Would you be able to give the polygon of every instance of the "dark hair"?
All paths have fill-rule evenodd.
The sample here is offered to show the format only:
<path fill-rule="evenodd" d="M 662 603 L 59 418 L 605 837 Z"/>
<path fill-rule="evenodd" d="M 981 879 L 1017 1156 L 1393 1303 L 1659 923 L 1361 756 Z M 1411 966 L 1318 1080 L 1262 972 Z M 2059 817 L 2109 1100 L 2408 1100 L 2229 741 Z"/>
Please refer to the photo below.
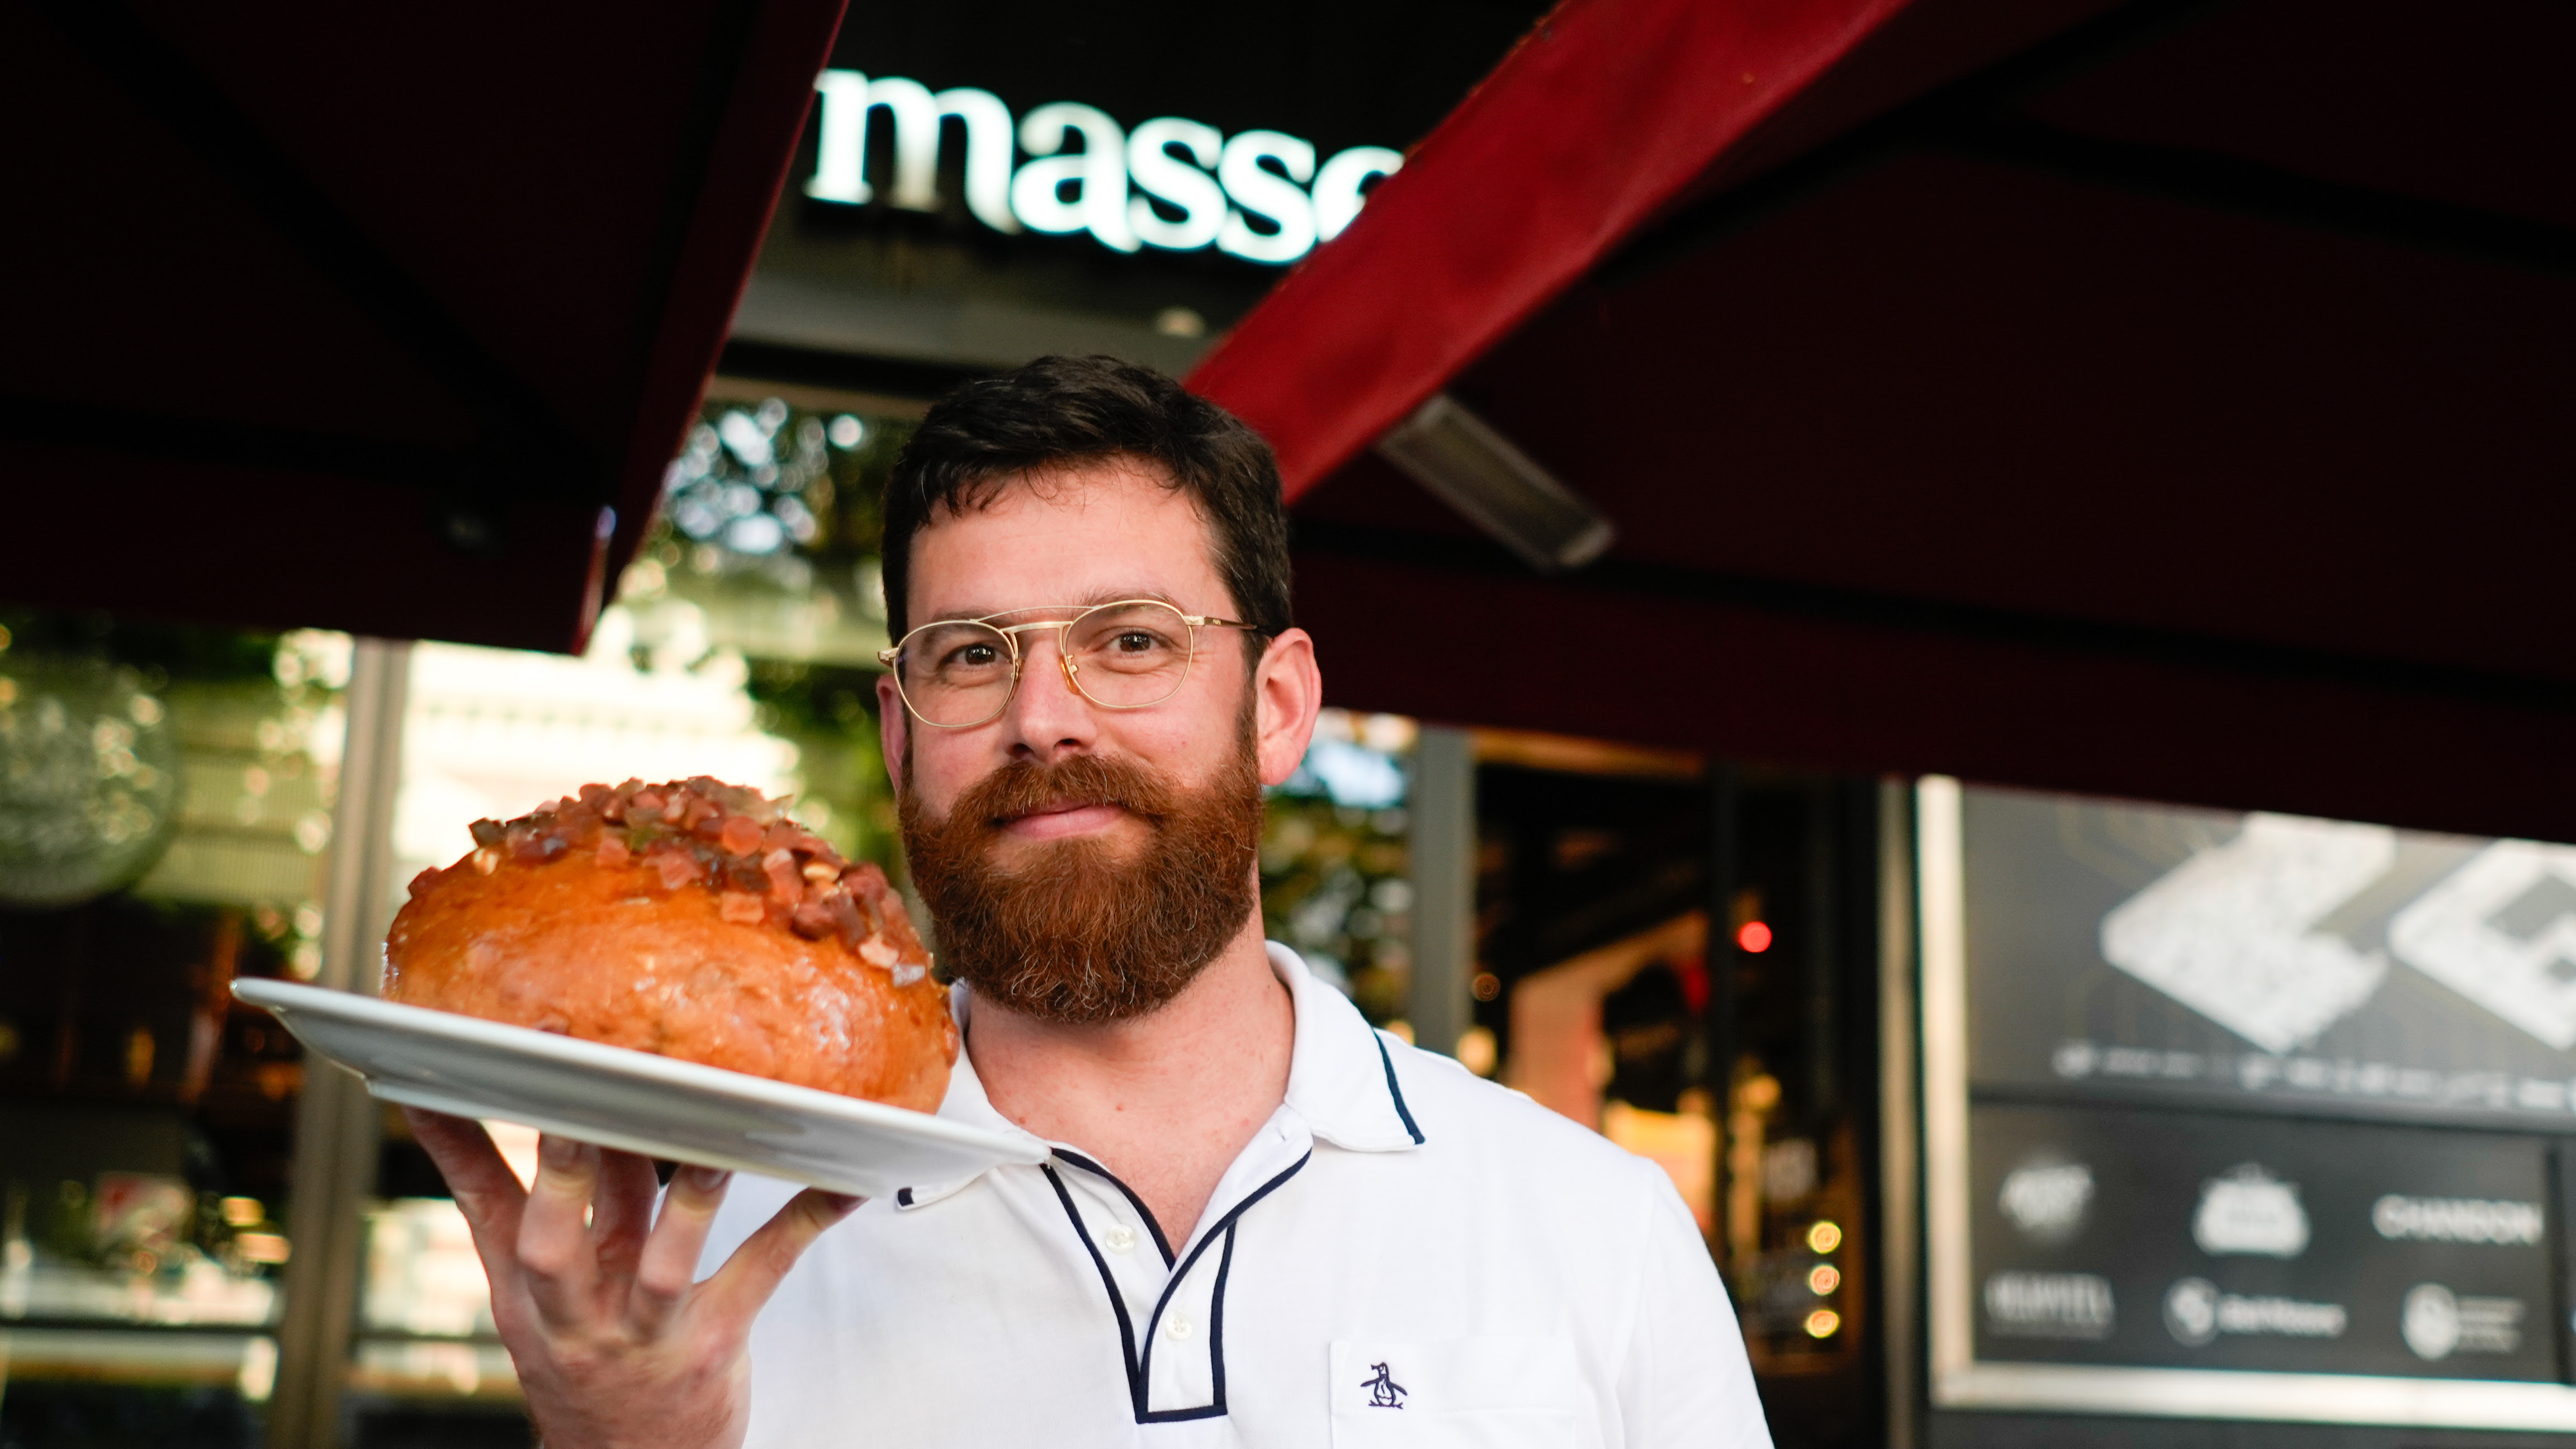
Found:
<path fill-rule="evenodd" d="M 1015 475 L 1052 465 L 1127 457 L 1158 466 L 1171 488 L 1188 493 L 1211 530 L 1216 568 L 1240 618 L 1270 637 L 1292 627 L 1286 519 L 1276 460 L 1268 444 L 1246 424 L 1157 371 L 1113 358 L 1047 356 L 1005 374 L 962 384 L 933 405 L 895 463 L 886 495 L 883 577 L 887 615 L 894 638 L 906 632 L 910 545 L 939 508 L 954 514 L 988 506 Z"/>

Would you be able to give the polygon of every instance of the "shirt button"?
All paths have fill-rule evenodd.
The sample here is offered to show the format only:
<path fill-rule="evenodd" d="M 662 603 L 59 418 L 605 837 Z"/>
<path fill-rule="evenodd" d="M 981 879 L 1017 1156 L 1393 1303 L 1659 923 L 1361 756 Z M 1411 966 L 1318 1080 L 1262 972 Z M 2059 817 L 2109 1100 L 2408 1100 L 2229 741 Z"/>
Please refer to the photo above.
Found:
<path fill-rule="evenodd" d="M 1114 1225 L 1106 1229 L 1103 1236 L 1105 1244 L 1112 1252 L 1123 1254 L 1131 1253 L 1138 1239 L 1134 1230 L 1123 1225 Z"/>
<path fill-rule="evenodd" d="M 1174 1341 L 1184 1341 L 1191 1337 L 1194 1331 L 1194 1323 L 1185 1315 L 1177 1314 L 1166 1320 L 1165 1334 Z"/>

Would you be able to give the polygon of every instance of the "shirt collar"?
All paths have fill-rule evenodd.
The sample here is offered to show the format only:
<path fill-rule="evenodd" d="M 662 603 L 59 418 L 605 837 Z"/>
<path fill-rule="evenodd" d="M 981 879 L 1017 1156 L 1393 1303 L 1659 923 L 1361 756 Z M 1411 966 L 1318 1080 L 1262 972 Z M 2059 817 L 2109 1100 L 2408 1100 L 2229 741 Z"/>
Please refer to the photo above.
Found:
<path fill-rule="evenodd" d="M 1291 992 L 1294 1036 L 1290 1074 L 1283 1105 L 1303 1119 L 1313 1135 L 1346 1150 L 1369 1152 L 1410 1150 L 1425 1139 L 1404 1097 L 1385 1041 L 1345 996 L 1313 975 L 1299 955 L 1274 941 L 1266 947 L 1273 971 Z M 968 1051 L 961 1049 L 937 1116 L 1050 1147 L 1048 1143 L 1003 1116 L 992 1106 Z M 954 1194 L 981 1176 L 977 1174 L 955 1181 L 906 1187 L 895 1195 L 898 1208 L 915 1208 Z M 951 987 L 951 1008 L 964 1042 L 972 997 L 962 981 Z"/>
<path fill-rule="evenodd" d="M 1348 1151 L 1407 1151 L 1425 1140 L 1398 1083 L 1386 1042 L 1345 995 L 1314 976 L 1296 952 L 1273 941 L 1266 946 L 1273 970 L 1292 992 L 1296 1033 L 1284 1104 L 1304 1118 L 1316 1136 Z"/>

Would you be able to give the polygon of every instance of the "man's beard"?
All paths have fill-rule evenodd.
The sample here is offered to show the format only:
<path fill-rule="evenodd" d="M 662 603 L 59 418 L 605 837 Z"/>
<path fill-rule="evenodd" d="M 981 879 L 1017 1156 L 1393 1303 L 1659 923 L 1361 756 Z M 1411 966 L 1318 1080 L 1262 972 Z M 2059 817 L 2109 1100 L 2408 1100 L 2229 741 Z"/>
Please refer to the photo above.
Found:
<path fill-rule="evenodd" d="M 1183 789 L 1133 760 L 1077 755 L 1050 766 L 1014 759 L 966 790 L 942 821 L 929 818 L 910 789 L 901 798 L 901 824 L 913 879 L 934 917 L 942 968 L 986 999 L 1039 1020 L 1076 1024 L 1144 1017 L 1178 995 L 1242 930 L 1258 904 L 1253 868 L 1263 813 L 1260 783 L 1248 728 L 1240 746 L 1205 786 Z M 1008 868 L 993 857 L 1006 821 L 1048 808 L 1113 803 L 1142 821 L 1150 835 L 1123 860 L 1098 838 L 1024 843 Z"/>

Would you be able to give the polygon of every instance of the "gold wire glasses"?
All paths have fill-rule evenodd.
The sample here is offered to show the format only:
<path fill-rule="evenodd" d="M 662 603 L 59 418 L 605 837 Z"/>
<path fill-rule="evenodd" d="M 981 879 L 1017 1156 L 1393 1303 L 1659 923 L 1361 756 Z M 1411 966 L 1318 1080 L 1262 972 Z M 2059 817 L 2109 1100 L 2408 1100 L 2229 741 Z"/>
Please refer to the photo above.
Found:
<path fill-rule="evenodd" d="M 1128 599 L 1091 606 L 1033 606 L 969 620 L 943 620 L 922 624 L 876 656 L 892 673 L 906 708 L 925 725 L 947 729 L 970 728 L 1000 716 L 1016 692 L 1024 662 L 1019 635 L 1036 630 L 1056 630 L 1060 665 L 1070 686 L 1090 702 L 1108 709 L 1140 709 L 1164 702 L 1178 692 L 1194 659 L 1198 628 L 1257 629 L 1250 623 L 1187 613 L 1158 600 Z M 1030 612 L 1060 613 L 1075 609 L 1072 617 L 999 625 L 991 621 Z"/>

